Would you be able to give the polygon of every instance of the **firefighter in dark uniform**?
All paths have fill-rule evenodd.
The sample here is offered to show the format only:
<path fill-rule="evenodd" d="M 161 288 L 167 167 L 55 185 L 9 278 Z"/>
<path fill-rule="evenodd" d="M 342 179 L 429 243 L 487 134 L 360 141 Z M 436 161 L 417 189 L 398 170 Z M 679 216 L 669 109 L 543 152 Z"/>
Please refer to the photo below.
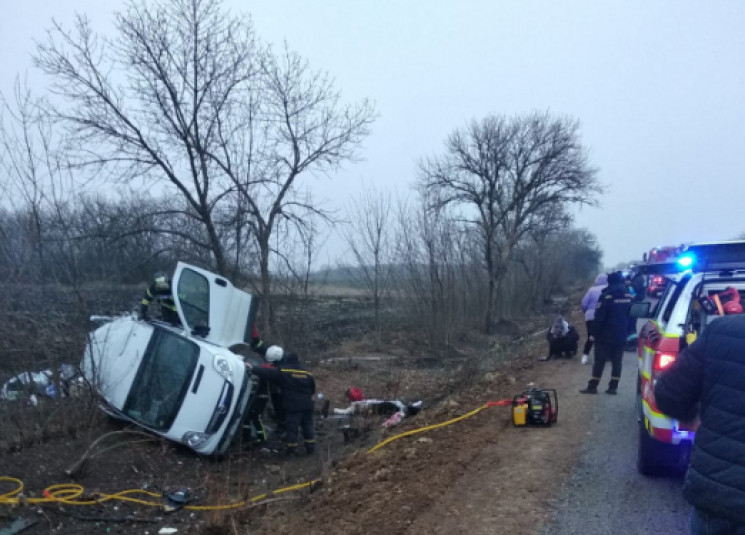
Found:
<path fill-rule="evenodd" d="M 147 289 L 141 301 L 140 308 L 140 319 L 149 320 L 148 310 L 151 302 L 155 300 L 159 303 L 161 311 L 161 319 L 174 325 L 180 325 L 180 321 L 176 309 L 175 303 L 172 295 L 171 282 L 170 278 L 165 272 L 159 271 L 154 274 L 153 281 Z"/>
<path fill-rule="evenodd" d="M 601 378 L 606 361 L 610 361 L 612 365 L 611 376 L 608 388 L 605 392 L 609 394 L 617 394 L 618 384 L 621 376 L 623 352 L 628 334 L 629 312 L 633 298 L 627 288 L 621 271 L 608 274 L 608 286 L 601 294 L 596 308 L 594 329 L 595 343 L 595 358 L 592 370 L 592 375 L 585 389 L 579 391 L 584 394 L 597 394 L 597 388 Z"/>
<path fill-rule="evenodd" d="M 250 407 L 246 415 L 246 418 L 249 424 L 253 429 L 255 434 L 255 440 L 260 444 L 267 442 L 267 434 L 262 420 L 262 416 L 269 399 L 268 382 L 264 379 L 258 378 L 258 382 L 255 391 Z"/>
<path fill-rule="evenodd" d="M 250 363 L 246 363 L 247 368 L 254 374 L 280 386 L 282 393 L 282 399 L 285 412 L 285 455 L 293 454 L 299 445 L 298 429 L 302 430 L 304 446 L 308 454 L 312 454 L 315 450 L 315 434 L 313 417 L 315 386 L 313 375 L 304 368 L 299 362 L 298 356 L 294 352 L 284 356 L 279 366 L 275 368 L 253 367 Z M 268 355 L 271 348 L 277 346 L 272 346 L 266 350 Z"/>
<path fill-rule="evenodd" d="M 244 430 L 249 431 L 252 429 L 257 443 L 262 444 L 267 441 L 267 432 L 261 417 L 264 413 L 266 406 L 269 401 L 269 381 L 256 375 L 256 385 L 254 389 L 254 394 L 251 398 L 251 402 L 246 413 L 246 417 L 247 425 L 244 426 Z M 256 326 L 254 326 L 254 334 L 251 346 L 256 352 L 264 356 L 266 351 L 262 350 L 263 342 L 260 340 L 256 331 Z M 266 363 L 262 363 L 261 366 L 270 366 Z"/>
<path fill-rule="evenodd" d="M 277 435 L 283 436 L 285 427 L 285 414 L 281 388 L 277 383 L 262 380 L 259 385 L 259 388 L 266 388 L 268 397 L 271 401 L 274 418 L 275 423 L 277 427 Z M 281 347 L 276 345 L 268 346 L 265 343 L 259 336 L 256 326 L 254 324 L 252 332 L 252 340 L 251 345 L 252 349 L 266 360 L 267 364 L 262 366 L 274 367 L 279 366 L 279 363 L 283 357 L 284 353 Z M 267 403 L 266 401 L 259 407 L 263 413 Z"/>

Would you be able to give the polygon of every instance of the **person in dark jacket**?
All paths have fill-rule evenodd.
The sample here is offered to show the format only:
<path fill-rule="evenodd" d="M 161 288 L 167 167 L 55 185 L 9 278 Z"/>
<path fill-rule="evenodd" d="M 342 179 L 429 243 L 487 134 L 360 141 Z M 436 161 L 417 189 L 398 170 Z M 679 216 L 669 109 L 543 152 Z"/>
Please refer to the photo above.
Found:
<path fill-rule="evenodd" d="M 693 506 L 691 518 L 691 534 L 696 535 L 736 535 L 745 533 L 745 315 L 734 315 L 715 319 L 657 380 L 654 390 L 656 404 L 663 413 L 687 422 L 700 418 L 683 489 L 684 498 Z"/>
<path fill-rule="evenodd" d="M 256 380 L 253 395 L 245 417 L 248 424 L 245 428 L 253 430 L 253 434 L 257 443 L 260 444 L 267 442 L 268 438 L 266 429 L 264 425 L 262 417 L 270 398 L 269 382 L 265 379 L 256 376 Z M 273 363 L 267 362 L 260 363 L 262 367 L 273 367 Z M 256 351 L 266 359 L 266 348 L 262 351 Z"/>
<path fill-rule="evenodd" d="M 166 273 L 161 271 L 154 274 L 153 280 L 146 290 L 140 304 L 139 318 L 145 320 L 149 320 L 148 310 L 151 302 L 155 300 L 159 303 L 161 312 L 161 319 L 174 325 L 181 325 L 176 308 L 175 302 L 172 295 L 171 282 L 170 278 Z"/>
<path fill-rule="evenodd" d="M 286 354 L 277 368 L 253 367 L 250 363 L 246 363 L 247 368 L 254 374 L 280 386 L 285 414 L 285 441 L 286 445 L 285 454 L 293 454 L 299 445 L 298 430 L 301 428 L 306 451 L 309 455 L 315 451 L 315 434 L 313 417 L 315 386 L 313 375 L 304 368 L 299 362 L 298 356 L 294 353 Z"/>
<path fill-rule="evenodd" d="M 547 332 L 547 340 L 549 344 L 549 351 L 548 356 L 538 360 L 545 361 L 554 358 L 570 358 L 577 353 L 578 347 L 579 335 L 574 327 L 567 322 L 562 316 L 559 316 L 551 327 Z"/>
<path fill-rule="evenodd" d="M 643 301 L 646 296 L 646 282 L 644 276 L 638 268 L 634 268 L 630 274 L 630 284 L 634 291 L 634 296 L 636 301 Z"/>
<path fill-rule="evenodd" d="M 608 388 L 605 392 L 609 394 L 616 394 L 622 370 L 622 361 L 624 349 L 628 333 L 628 325 L 629 311 L 633 297 L 628 291 L 621 271 L 608 274 L 608 287 L 602 292 L 596 309 L 594 322 L 595 352 L 595 357 L 592 369 L 592 375 L 586 388 L 579 391 L 585 394 L 597 394 L 597 388 L 602 376 L 606 361 L 610 361 L 612 365 L 611 376 Z"/>
<path fill-rule="evenodd" d="M 259 383 L 257 387 L 257 391 L 262 394 L 262 401 L 259 401 L 257 405 L 251 409 L 247 415 L 258 435 L 257 423 L 260 423 L 264 438 L 266 438 L 266 434 L 261 417 L 270 399 L 271 401 L 273 415 L 276 426 L 276 434 L 281 437 L 284 433 L 285 425 L 285 415 L 281 389 L 278 384 L 260 378 Z M 252 337 L 251 346 L 254 351 L 264 358 L 267 364 L 262 364 L 262 367 L 277 367 L 283 356 L 283 349 L 279 346 L 275 345 L 269 346 L 260 338 L 256 325 L 254 325 L 252 331 Z"/>
<path fill-rule="evenodd" d="M 594 285 L 586 292 L 581 301 L 581 306 L 585 316 L 587 336 L 587 339 L 584 345 L 581 360 L 582 365 L 589 363 L 589 355 L 594 342 L 594 336 L 593 334 L 595 313 L 598 301 L 602 292 L 607 286 L 607 274 L 601 274 L 596 277 Z"/>

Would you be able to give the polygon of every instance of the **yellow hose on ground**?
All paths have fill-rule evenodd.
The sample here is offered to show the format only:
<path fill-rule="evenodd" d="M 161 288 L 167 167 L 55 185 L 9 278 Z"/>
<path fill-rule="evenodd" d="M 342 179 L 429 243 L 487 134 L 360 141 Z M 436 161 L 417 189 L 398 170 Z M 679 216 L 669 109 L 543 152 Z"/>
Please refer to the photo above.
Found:
<path fill-rule="evenodd" d="M 475 415 L 486 408 L 488 408 L 486 404 L 470 412 L 463 415 L 444 422 L 410 430 L 388 438 L 380 442 L 369 450 L 368 453 L 372 453 L 392 442 L 401 438 L 434 429 L 447 426 Z"/>
<path fill-rule="evenodd" d="M 107 501 L 118 500 L 148 506 L 163 507 L 162 495 L 158 493 L 141 489 L 130 489 L 112 494 L 97 494 L 95 498 L 80 500 L 85 490 L 81 485 L 72 483 L 68 484 L 55 484 L 44 489 L 42 498 L 34 498 L 22 496 L 24 485 L 20 479 L 7 476 L 0 476 L 0 482 L 10 482 L 16 484 L 16 488 L 0 495 L 0 505 L 7 505 L 57 503 L 80 506 L 97 505 Z M 196 510 L 223 510 L 239 508 L 281 494 L 310 487 L 321 480 L 316 479 L 281 488 L 261 494 L 246 500 L 229 504 L 207 505 L 185 505 L 183 509 Z M 440 423 L 410 430 L 390 437 L 380 442 L 367 451 L 372 453 L 396 440 L 416 434 L 450 425 L 476 415 L 481 411 L 492 406 L 507 404 L 503 402 L 489 402 L 465 414 Z M 136 498 L 131 496 L 140 494 L 155 499 L 153 500 Z"/>

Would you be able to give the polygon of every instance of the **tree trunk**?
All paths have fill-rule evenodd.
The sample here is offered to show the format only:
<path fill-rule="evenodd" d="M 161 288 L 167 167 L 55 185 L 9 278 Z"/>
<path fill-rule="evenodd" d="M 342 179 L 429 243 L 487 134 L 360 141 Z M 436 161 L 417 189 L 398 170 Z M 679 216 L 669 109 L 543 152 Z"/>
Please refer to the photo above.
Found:
<path fill-rule="evenodd" d="M 260 296 L 259 313 L 261 320 L 260 324 L 261 326 L 260 333 L 263 338 L 270 333 L 271 320 L 271 278 L 269 268 L 269 236 L 263 236 L 259 238 L 260 260 Z"/>

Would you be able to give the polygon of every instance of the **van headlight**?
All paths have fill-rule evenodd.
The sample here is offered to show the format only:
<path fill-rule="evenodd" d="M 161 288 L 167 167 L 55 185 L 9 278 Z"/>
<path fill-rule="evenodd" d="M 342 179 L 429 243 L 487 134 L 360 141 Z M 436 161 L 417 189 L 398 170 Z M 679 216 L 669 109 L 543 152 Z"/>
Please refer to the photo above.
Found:
<path fill-rule="evenodd" d="M 206 442 L 211 436 L 205 433 L 191 431 L 185 433 L 182 438 L 182 442 L 186 445 L 192 448 L 197 449 L 206 443 Z"/>
<path fill-rule="evenodd" d="M 213 362 L 215 370 L 223 376 L 225 380 L 232 383 L 233 381 L 233 373 L 232 366 L 230 362 L 226 357 L 219 355 L 215 355 Z"/>

